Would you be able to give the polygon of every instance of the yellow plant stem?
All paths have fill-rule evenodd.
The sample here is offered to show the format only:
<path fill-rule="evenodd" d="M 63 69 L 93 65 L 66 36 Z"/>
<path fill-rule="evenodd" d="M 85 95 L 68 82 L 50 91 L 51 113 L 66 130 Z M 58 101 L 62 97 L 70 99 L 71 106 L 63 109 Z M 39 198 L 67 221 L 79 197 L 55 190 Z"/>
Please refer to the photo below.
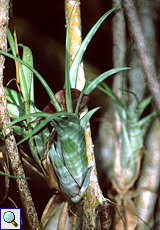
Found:
<path fill-rule="evenodd" d="M 98 183 L 96 167 L 95 166 L 95 158 L 93 152 L 93 145 L 91 135 L 90 125 L 88 122 L 86 130 L 86 152 L 88 160 L 88 163 L 89 167 L 93 167 L 90 178 L 90 182 L 84 200 L 84 208 L 83 229 L 87 229 L 87 226 L 89 223 L 90 229 L 97 229 L 97 211 L 96 211 L 99 204 L 106 207 L 107 205 L 106 199 L 104 198 Z M 82 42 L 81 31 L 81 27 L 80 6 L 80 1 L 70 0 L 66 0 L 65 2 L 65 6 L 66 24 L 68 24 L 70 14 L 75 3 L 76 3 L 76 5 L 73 12 L 71 20 L 69 38 L 69 65 L 71 66 L 73 60 Z M 78 75 L 76 87 L 77 89 L 82 90 L 85 84 L 85 78 L 83 64 L 82 61 L 79 67 Z M 88 112 L 87 108 L 81 115 L 82 116 Z"/>
<path fill-rule="evenodd" d="M 65 9 L 66 23 L 66 27 L 68 24 L 69 18 L 73 7 L 76 2 L 76 5 L 73 11 L 73 12 L 70 25 L 69 40 L 69 66 L 71 66 L 73 60 L 82 42 L 81 29 L 81 25 L 80 6 L 80 1 L 66 0 L 65 3 Z M 80 90 L 82 90 L 85 84 L 85 77 L 84 73 L 83 62 L 81 62 L 80 66 L 79 66 L 77 82 L 76 88 Z"/>

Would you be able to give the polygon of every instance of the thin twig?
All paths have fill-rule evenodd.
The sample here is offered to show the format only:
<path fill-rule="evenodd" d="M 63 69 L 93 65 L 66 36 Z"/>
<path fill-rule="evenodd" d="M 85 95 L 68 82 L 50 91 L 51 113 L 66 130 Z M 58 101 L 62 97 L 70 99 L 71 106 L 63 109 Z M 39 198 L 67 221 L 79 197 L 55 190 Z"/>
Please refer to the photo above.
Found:
<path fill-rule="evenodd" d="M 124 62 L 126 51 L 126 26 L 124 17 L 124 13 L 122 7 L 120 7 L 114 12 L 114 16 L 112 20 L 112 24 L 113 44 L 112 54 L 113 58 L 113 64 L 114 68 L 119 68 L 124 66 Z M 121 101 L 122 99 L 122 91 L 118 89 L 122 87 L 122 72 L 118 72 L 120 73 L 115 74 L 113 82 L 113 92 Z M 118 114 L 116 110 L 115 111 L 115 107 L 112 102 L 111 104 L 112 108 L 111 110 L 114 111 L 114 115 L 112 115 L 113 119 L 115 116 L 115 127 L 118 134 L 121 132 L 121 122 Z M 114 7 L 119 4 L 121 0 L 112 0 L 112 6 Z"/>
<path fill-rule="evenodd" d="M 114 16 L 112 20 L 112 25 L 113 43 L 112 55 L 113 57 L 113 64 L 114 68 L 119 68 L 124 66 L 124 62 L 126 51 L 126 28 L 123 10 L 122 7 L 120 7 L 114 12 Z M 122 96 L 121 94 L 122 94 L 121 90 L 117 90 L 122 87 L 122 73 L 120 72 L 116 74 L 115 73 L 113 84 L 113 92 L 120 100 Z M 120 0 L 112 0 L 112 6 L 114 7 L 119 4 L 120 4 Z"/>
<path fill-rule="evenodd" d="M 153 60 L 149 53 L 146 43 L 145 39 L 140 23 L 135 6 L 133 0 L 121 0 L 126 16 L 127 21 L 134 43 L 141 65 L 143 72 L 145 80 L 147 83 L 150 91 L 153 98 L 154 105 L 158 115 L 160 118 L 160 99 L 159 101 L 160 95 L 160 88 Z"/>
<path fill-rule="evenodd" d="M 27 181 L 24 179 L 16 179 L 16 183 L 18 188 L 19 194 L 29 225 L 30 229 L 36 229 L 36 230 L 40 229 L 37 215 L 32 199 L 29 189 Z M 23 169 L 18 151 L 13 133 L 13 131 L 11 127 L 10 127 L 3 132 L 3 136 L 8 155 L 10 160 L 11 166 L 14 176 L 24 178 L 25 174 Z M 3 130 L 10 122 L 9 113 L 8 115 L 7 106 L 7 102 L 3 86 L 3 75 L 4 63 L 5 59 L 4 56 L 0 55 L 0 121 L 1 129 Z M 9 0 L 3 0 L 5 1 L 0 1 L 0 49 L 4 51 L 7 51 L 7 30 L 9 15 Z"/>

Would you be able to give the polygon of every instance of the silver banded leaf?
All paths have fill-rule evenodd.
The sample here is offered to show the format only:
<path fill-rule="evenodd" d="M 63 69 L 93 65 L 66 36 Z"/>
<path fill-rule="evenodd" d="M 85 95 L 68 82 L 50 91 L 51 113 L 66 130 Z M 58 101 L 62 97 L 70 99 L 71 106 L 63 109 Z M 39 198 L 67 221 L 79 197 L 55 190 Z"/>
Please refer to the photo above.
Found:
<path fill-rule="evenodd" d="M 52 145 L 50 150 L 48 154 L 50 156 L 53 166 L 61 185 L 62 191 L 68 195 L 72 201 L 76 203 L 80 201 L 89 184 L 89 180 L 91 169 L 92 168 L 88 169 L 88 162 L 86 154 L 85 129 L 80 125 L 80 121 L 77 115 L 73 114 L 68 114 L 67 118 L 61 119 L 63 118 L 56 118 L 51 124 L 55 129 L 57 131 L 58 135 L 56 146 Z"/>

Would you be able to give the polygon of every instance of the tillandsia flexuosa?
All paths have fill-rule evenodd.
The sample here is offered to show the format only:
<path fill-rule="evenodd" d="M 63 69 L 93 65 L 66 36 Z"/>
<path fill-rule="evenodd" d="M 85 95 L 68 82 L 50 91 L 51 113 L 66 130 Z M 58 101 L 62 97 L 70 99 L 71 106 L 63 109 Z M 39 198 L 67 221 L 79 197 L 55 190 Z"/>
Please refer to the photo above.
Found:
<path fill-rule="evenodd" d="M 150 103 L 152 97 L 150 96 L 146 98 L 141 102 L 139 102 L 137 95 L 145 86 L 145 83 L 136 94 L 130 91 L 124 90 L 124 78 L 122 78 L 122 88 L 121 90 L 122 94 L 122 98 L 124 98 L 124 94 L 129 93 L 134 95 L 134 98 L 127 108 L 125 101 L 124 100 L 120 100 L 116 97 L 108 86 L 103 82 L 102 85 L 97 87 L 112 98 L 116 110 L 119 116 L 120 123 L 119 128 L 116 133 L 117 135 L 114 136 L 115 147 L 111 154 L 115 154 L 114 160 L 110 163 L 113 165 L 112 172 L 111 182 L 113 187 L 117 193 L 115 198 L 117 203 L 119 207 L 118 212 L 115 212 L 113 228 L 118 230 L 120 223 L 125 224 L 125 228 L 130 228 L 135 229 L 137 223 L 143 223 L 143 230 L 146 226 L 143 222 L 150 223 L 145 218 L 144 210 L 142 208 L 144 216 L 142 215 L 137 208 L 137 203 L 135 203 L 132 199 L 138 195 L 136 199 L 140 201 L 138 204 L 140 207 L 144 206 L 140 200 L 139 197 L 139 192 L 141 194 L 143 190 L 143 186 L 139 181 L 141 177 L 141 163 L 142 157 L 150 162 L 150 154 L 146 151 L 144 143 L 144 138 L 149 126 L 153 120 L 153 117 L 156 116 L 156 112 L 151 113 L 145 117 L 141 118 L 143 112 Z M 138 189 L 134 190 L 138 184 L 139 185 Z M 148 215 L 149 218 L 150 220 L 151 215 Z M 143 156 L 144 152 L 145 154 L 144 158 Z M 150 212 L 146 212 L 147 214 Z"/>
<path fill-rule="evenodd" d="M 139 102 L 137 96 L 132 92 L 127 91 L 128 93 L 132 93 L 135 97 L 137 105 L 135 109 L 135 99 L 130 104 L 128 108 L 127 108 L 124 102 L 119 100 L 112 92 L 110 88 L 103 82 L 102 85 L 97 87 L 112 98 L 117 111 L 120 118 L 121 124 L 121 131 L 118 138 L 118 146 L 116 150 L 115 162 L 113 176 L 112 180 L 114 187 L 118 193 L 122 194 L 126 194 L 126 193 L 133 185 L 137 179 L 139 175 L 141 160 L 143 153 L 143 147 L 144 137 L 153 117 L 157 114 L 153 112 L 147 116 L 141 119 L 140 118 L 144 110 L 149 104 L 151 101 L 151 96 L 148 97 L 141 102 Z M 122 93 L 127 90 L 122 89 Z"/>
<path fill-rule="evenodd" d="M 83 196 L 89 184 L 90 173 L 92 169 L 88 167 L 88 162 L 86 154 L 85 127 L 90 118 L 98 108 L 96 108 L 90 111 L 80 119 L 80 110 L 87 104 L 89 95 L 97 86 L 102 81 L 109 76 L 120 71 L 128 69 L 129 68 L 119 68 L 110 70 L 100 75 L 92 82 L 87 82 L 82 91 L 75 89 L 76 85 L 78 68 L 86 48 L 96 31 L 107 16 L 119 6 L 112 9 L 102 16 L 90 31 L 82 43 L 70 67 L 69 66 L 69 32 L 71 19 L 73 10 L 72 10 L 67 29 L 66 40 L 65 71 L 65 89 L 60 91 L 57 95 L 54 95 L 52 91 L 42 76 L 30 65 L 14 55 L 0 51 L 3 54 L 21 63 L 23 67 L 32 71 L 45 88 L 51 100 L 42 113 L 34 105 L 34 99 L 30 100 L 27 106 L 29 105 L 29 110 L 23 110 L 24 116 L 20 116 L 20 109 L 19 103 L 20 97 L 17 95 L 18 100 L 15 102 L 17 110 L 16 116 L 20 117 L 12 121 L 10 125 L 13 125 L 23 120 L 27 119 L 27 127 L 29 131 L 27 135 L 25 130 L 22 135 L 24 137 L 17 145 L 30 138 L 30 147 L 33 155 L 36 161 L 42 169 L 51 187 L 58 189 L 73 202 L 78 203 Z M 30 84 L 26 84 L 26 89 L 22 86 L 22 94 L 28 93 L 34 96 L 33 89 L 33 80 Z M 57 133 L 57 140 L 53 140 L 53 136 L 54 130 L 50 135 L 48 128 L 44 128 L 49 122 Z M 44 158 L 45 156 L 50 167 L 51 164 L 54 170 L 46 171 L 47 167 L 43 167 L 41 163 L 44 163 Z M 31 124 L 30 119 L 35 117 L 39 124 L 35 123 Z M 26 81 L 24 77 L 20 84 L 20 85 Z M 48 180 L 51 176 L 55 181 Z M 39 117 L 46 118 L 40 121 Z M 51 172 L 56 176 L 50 175 Z M 62 98 L 58 96 L 63 94 Z M 54 112 L 55 109 L 58 112 Z M 45 147 L 45 142 L 46 144 L 46 150 Z"/>

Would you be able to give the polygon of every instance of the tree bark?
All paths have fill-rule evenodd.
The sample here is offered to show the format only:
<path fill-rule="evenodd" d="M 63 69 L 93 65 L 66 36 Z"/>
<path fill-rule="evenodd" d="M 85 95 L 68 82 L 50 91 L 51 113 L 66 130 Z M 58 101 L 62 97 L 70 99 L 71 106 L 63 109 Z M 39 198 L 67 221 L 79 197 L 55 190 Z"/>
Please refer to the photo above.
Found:
<path fill-rule="evenodd" d="M 18 188 L 19 194 L 28 222 L 30 229 L 40 229 L 39 223 L 37 215 L 32 199 L 28 185 L 26 179 L 16 179 L 16 183 Z M 25 178 L 25 174 L 23 168 L 18 151 L 16 144 L 15 138 L 13 134 L 13 130 L 11 126 L 4 131 L 3 132 L 3 136 L 8 156 L 9 157 L 11 166 L 14 176 L 22 178 Z M 7 106 L 7 102 L 3 85 L 3 75 L 4 65 L 5 59 L 3 55 L 0 55 L 0 121 L 1 129 L 3 130 L 10 122 L 9 113 L 8 115 Z M 7 31 L 9 16 L 9 0 L 1 0 L 0 3 L 0 49 L 4 51 L 7 51 Z"/>
<path fill-rule="evenodd" d="M 148 86 L 148 87 L 153 98 L 154 105 L 157 112 L 158 117 L 160 118 L 160 99 L 159 101 L 160 95 L 160 88 L 155 68 L 154 62 L 150 54 L 149 54 L 145 38 L 143 34 L 139 19 L 136 10 L 133 0 L 122 0 L 122 6 L 124 9 L 129 29 L 133 39 L 134 43 L 140 62 L 143 72 L 145 81 L 147 82 Z"/>

